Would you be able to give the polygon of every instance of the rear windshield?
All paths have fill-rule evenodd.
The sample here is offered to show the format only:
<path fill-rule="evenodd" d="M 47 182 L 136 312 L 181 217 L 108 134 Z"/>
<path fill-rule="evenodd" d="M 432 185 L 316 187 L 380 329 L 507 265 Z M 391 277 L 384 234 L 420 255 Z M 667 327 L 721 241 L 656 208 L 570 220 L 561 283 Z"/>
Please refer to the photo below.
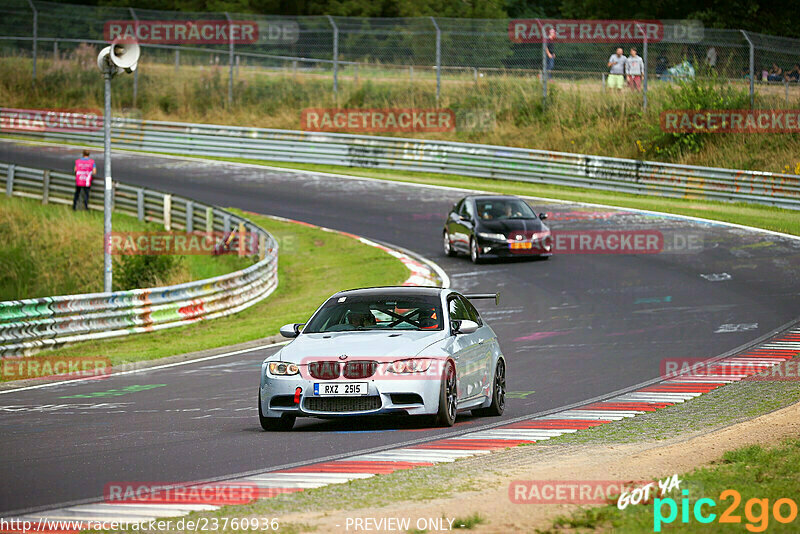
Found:
<path fill-rule="evenodd" d="M 334 297 L 328 300 L 319 311 L 303 329 L 303 333 L 317 333 L 347 331 L 378 330 L 443 330 L 441 304 L 439 296 L 425 296 L 393 297 L 359 296 L 350 296 Z"/>

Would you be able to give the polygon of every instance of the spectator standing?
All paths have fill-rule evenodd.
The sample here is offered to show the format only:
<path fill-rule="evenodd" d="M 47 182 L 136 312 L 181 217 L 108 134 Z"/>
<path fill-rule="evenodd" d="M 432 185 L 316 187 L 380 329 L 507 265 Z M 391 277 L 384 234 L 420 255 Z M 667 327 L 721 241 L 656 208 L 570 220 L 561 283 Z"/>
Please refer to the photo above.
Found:
<path fill-rule="evenodd" d="M 556 34 L 554 28 L 550 28 L 547 35 L 546 40 L 546 45 L 545 49 L 546 55 L 546 69 L 548 73 L 548 78 L 552 77 L 552 72 L 554 68 L 555 54 L 553 42 L 555 40 Z"/>
<path fill-rule="evenodd" d="M 639 55 L 638 57 L 636 48 L 630 48 L 630 55 L 627 59 L 625 65 L 625 69 L 627 76 L 627 80 L 629 87 L 633 90 L 642 90 L 642 79 L 644 68 L 643 60 Z"/>
<path fill-rule="evenodd" d="M 626 58 L 623 53 L 623 49 L 620 47 L 616 49 L 616 53 L 610 56 L 608 63 L 610 70 L 607 83 L 608 87 L 621 90 L 623 88 L 624 76 L 625 72 Z"/>
<path fill-rule="evenodd" d="M 95 177 L 97 173 L 96 165 L 94 160 L 90 158 L 90 154 L 88 150 L 83 150 L 82 157 L 76 160 L 74 166 L 74 170 L 76 183 L 76 187 L 73 200 L 73 212 L 77 209 L 78 202 L 81 195 L 84 195 L 83 200 L 84 208 L 88 210 L 88 204 L 90 189 L 93 177 Z"/>

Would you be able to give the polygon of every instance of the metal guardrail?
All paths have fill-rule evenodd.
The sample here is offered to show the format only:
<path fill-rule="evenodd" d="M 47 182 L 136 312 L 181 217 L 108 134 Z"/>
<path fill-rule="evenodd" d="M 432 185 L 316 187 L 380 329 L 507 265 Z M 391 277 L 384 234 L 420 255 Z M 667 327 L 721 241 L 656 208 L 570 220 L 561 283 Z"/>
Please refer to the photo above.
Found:
<path fill-rule="evenodd" d="M 749 202 L 800 210 L 800 176 L 766 172 L 693 166 L 519 148 L 416 139 L 269 129 L 128 119 L 116 118 L 112 130 L 114 147 L 160 153 L 241 158 L 274 161 L 325 164 L 342 166 L 428 172 L 576 187 L 664 197 Z M 65 132 L 53 131 L 27 131 L 22 133 L 52 141 L 102 145 L 102 131 Z"/>
<path fill-rule="evenodd" d="M 46 348 L 84 340 L 106 338 L 153 331 L 185 325 L 196 321 L 212 319 L 236 313 L 266 298 L 277 286 L 278 244 L 272 235 L 250 221 L 221 209 L 174 195 L 114 182 L 114 211 L 135 216 L 140 220 L 161 223 L 167 230 L 179 228 L 189 232 L 202 229 L 208 232 L 233 232 L 237 240 L 247 235 L 258 236 L 258 262 L 244 269 L 217 277 L 171 286 L 101 293 L 59 296 L 0 302 L 0 357 L 24 355 Z M 0 163 L 0 188 L 6 195 L 40 199 L 45 203 L 71 204 L 74 190 L 74 177 L 69 174 Z M 89 208 L 103 210 L 103 186 L 91 188 Z"/>

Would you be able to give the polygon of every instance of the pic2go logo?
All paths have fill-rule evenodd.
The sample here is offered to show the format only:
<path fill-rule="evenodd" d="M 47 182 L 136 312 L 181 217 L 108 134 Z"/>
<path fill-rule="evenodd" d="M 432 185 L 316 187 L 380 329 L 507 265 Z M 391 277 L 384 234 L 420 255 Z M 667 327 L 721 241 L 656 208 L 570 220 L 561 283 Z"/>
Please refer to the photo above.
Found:
<path fill-rule="evenodd" d="M 793 522 L 797 517 L 798 511 L 797 504 L 792 499 L 782 498 L 775 500 L 771 508 L 769 499 L 750 498 L 744 505 L 744 512 L 747 522 L 744 527 L 751 532 L 763 532 L 768 528 L 770 515 L 779 523 L 786 524 Z M 691 505 L 688 498 L 689 490 L 682 490 L 683 497 L 680 506 L 681 522 L 685 524 L 690 523 L 690 509 L 695 521 L 704 524 L 713 523 L 718 516 L 710 510 L 718 505 L 712 498 L 700 498 Z M 672 524 L 677 518 L 680 509 L 674 498 L 655 498 L 653 506 L 653 526 L 654 532 L 661 532 L 663 524 Z M 719 517 L 718 523 L 742 524 L 742 517 L 736 513 L 742 499 L 740 494 L 737 490 L 729 489 L 721 492 L 719 498 L 722 502 L 732 499 L 731 503 Z M 669 510 L 665 516 L 665 506 Z"/>

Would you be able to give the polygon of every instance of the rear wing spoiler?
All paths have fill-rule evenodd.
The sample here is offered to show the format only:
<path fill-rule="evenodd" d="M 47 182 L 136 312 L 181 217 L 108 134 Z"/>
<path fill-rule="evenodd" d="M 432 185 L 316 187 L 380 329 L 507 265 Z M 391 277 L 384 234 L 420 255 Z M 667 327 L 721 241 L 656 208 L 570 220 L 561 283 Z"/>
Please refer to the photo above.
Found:
<path fill-rule="evenodd" d="M 469 294 L 463 295 L 468 299 L 472 300 L 479 299 L 494 299 L 496 305 L 500 304 L 499 303 L 499 293 L 487 293 L 483 294 Z"/>

